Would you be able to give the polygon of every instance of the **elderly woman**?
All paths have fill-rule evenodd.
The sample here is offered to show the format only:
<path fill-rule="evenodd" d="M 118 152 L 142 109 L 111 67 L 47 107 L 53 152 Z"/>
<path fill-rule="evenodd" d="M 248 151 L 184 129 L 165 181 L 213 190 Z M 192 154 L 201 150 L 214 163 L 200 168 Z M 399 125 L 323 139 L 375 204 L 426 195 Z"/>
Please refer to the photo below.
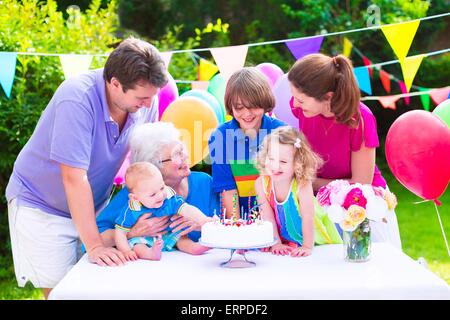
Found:
<path fill-rule="evenodd" d="M 131 163 L 145 161 L 157 166 L 161 171 L 165 184 L 174 189 L 176 193 L 182 196 L 186 202 L 198 208 L 207 216 L 212 216 L 218 209 L 219 203 L 217 194 L 212 191 L 212 179 L 208 174 L 201 172 L 190 172 L 187 153 L 184 144 L 179 140 L 180 133 L 171 123 L 163 122 L 142 124 L 134 130 L 130 139 Z M 180 235 L 188 234 L 188 237 L 194 241 L 198 241 L 200 234 L 200 226 L 184 217 L 177 215 L 151 218 L 149 214 L 144 214 L 127 234 L 128 238 L 139 236 L 155 236 L 166 233 L 169 226 L 175 232 L 183 230 Z M 122 209 L 128 206 L 128 190 L 125 186 L 100 213 L 97 218 L 97 224 L 105 246 L 114 246 L 114 232 L 115 220 Z"/>

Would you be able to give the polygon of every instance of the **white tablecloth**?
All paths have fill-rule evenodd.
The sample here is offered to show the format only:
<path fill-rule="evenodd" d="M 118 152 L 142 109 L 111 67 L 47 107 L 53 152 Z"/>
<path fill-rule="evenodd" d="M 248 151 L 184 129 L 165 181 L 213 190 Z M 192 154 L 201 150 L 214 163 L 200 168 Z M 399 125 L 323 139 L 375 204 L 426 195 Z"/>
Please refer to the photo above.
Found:
<path fill-rule="evenodd" d="M 278 256 L 253 250 L 246 254 L 248 259 L 255 262 L 256 266 L 249 268 L 232 269 L 220 267 L 220 263 L 228 260 L 231 250 L 213 249 L 200 256 L 194 256 L 177 251 L 163 253 L 161 261 L 147 261 L 141 260 L 130 262 L 121 267 L 102 267 L 88 262 L 86 254 L 51 292 L 50 299 L 214 299 L 218 300 L 229 299 L 450 299 L 450 289 L 442 279 L 397 249 L 386 244 L 374 243 L 371 260 L 364 263 L 351 263 L 343 261 L 343 245 L 327 245 L 315 247 L 312 255 L 305 258 L 295 258 L 288 256 Z"/>

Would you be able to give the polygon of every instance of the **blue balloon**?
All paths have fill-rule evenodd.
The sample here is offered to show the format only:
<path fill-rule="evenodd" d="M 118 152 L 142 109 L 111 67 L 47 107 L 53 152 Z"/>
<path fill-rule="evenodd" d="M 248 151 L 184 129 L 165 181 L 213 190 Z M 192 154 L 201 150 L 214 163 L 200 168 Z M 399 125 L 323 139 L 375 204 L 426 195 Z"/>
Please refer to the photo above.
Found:
<path fill-rule="evenodd" d="M 182 97 L 186 97 L 190 96 L 192 97 L 196 97 L 202 100 L 207 103 L 209 107 L 213 110 L 217 118 L 219 124 L 222 124 L 224 122 L 225 118 L 223 111 L 223 109 L 218 101 L 215 96 L 208 92 L 203 90 L 194 89 L 192 90 L 187 91 L 180 96 Z"/>

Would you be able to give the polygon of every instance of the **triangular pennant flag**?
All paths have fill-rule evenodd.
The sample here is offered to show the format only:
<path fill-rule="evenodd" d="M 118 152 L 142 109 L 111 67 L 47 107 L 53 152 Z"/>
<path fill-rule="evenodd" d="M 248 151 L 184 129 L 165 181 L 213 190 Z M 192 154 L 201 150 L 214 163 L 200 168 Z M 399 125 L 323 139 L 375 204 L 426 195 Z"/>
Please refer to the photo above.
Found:
<path fill-rule="evenodd" d="M 193 81 L 192 80 L 191 85 L 192 90 L 198 89 L 199 90 L 207 90 L 209 83 L 209 81 Z"/>
<path fill-rule="evenodd" d="M 362 57 L 363 63 L 366 67 L 367 66 L 371 65 L 373 63 L 365 56 Z M 368 69 L 370 77 L 371 78 L 373 77 L 372 70 L 372 69 L 370 66 Z"/>
<path fill-rule="evenodd" d="M 168 69 L 172 55 L 172 52 L 160 52 L 161 55 L 166 67 L 166 69 Z"/>
<path fill-rule="evenodd" d="M 351 53 L 352 49 L 353 46 L 351 41 L 346 37 L 344 37 L 343 40 L 343 55 L 349 58 Z"/>
<path fill-rule="evenodd" d="M 411 56 L 412 57 L 407 57 L 403 60 L 400 60 L 401 67 L 403 75 L 403 77 L 407 91 L 408 93 L 412 85 L 414 78 L 423 59 L 426 55 L 422 54 L 421 55 Z"/>
<path fill-rule="evenodd" d="M 318 36 L 316 37 L 308 38 L 295 40 L 291 41 L 286 41 L 285 43 L 295 58 L 296 60 L 300 59 L 306 55 L 319 52 L 323 41 L 324 36 Z"/>
<path fill-rule="evenodd" d="M 403 94 L 407 93 L 407 91 L 405 83 L 403 81 L 397 80 L 398 86 L 399 84 L 400 89 Z M 410 104 L 410 97 L 408 96 L 406 96 L 403 98 L 406 106 L 409 106 Z"/>
<path fill-rule="evenodd" d="M 390 84 L 390 74 L 381 69 L 380 69 L 379 73 L 382 84 L 387 93 L 390 93 L 391 89 Z"/>
<path fill-rule="evenodd" d="M 378 97 L 378 99 L 384 108 L 389 108 L 395 110 L 396 108 L 396 101 L 400 98 L 397 96 L 386 96 L 382 97 Z"/>
<path fill-rule="evenodd" d="M 371 85 L 370 80 L 368 69 L 367 67 L 358 67 L 353 69 L 356 78 L 360 89 L 370 95 L 372 95 Z"/>
<path fill-rule="evenodd" d="M 407 55 L 421 20 L 415 20 L 413 21 L 384 26 L 380 26 L 382 31 L 399 60 L 403 60 Z"/>
<path fill-rule="evenodd" d="M 442 88 L 434 89 L 430 90 L 430 95 L 433 101 L 436 105 L 440 105 L 439 104 L 447 99 L 448 95 L 450 92 L 450 87 L 444 87 L 446 88 Z"/>
<path fill-rule="evenodd" d="M 246 57 L 248 50 L 248 46 L 244 45 L 239 46 L 233 46 L 217 48 L 211 48 L 210 50 L 213 57 L 220 71 L 220 73 L 225 80 L 226 83 L 233 73 L 243 68 L 245 63 Z"/>
<path fill-rule="evenodd" d="M 428 94 L 423 94 L 419 96 L 422 103 L 424 110 L 429 111 L 430 111 L 430 95 Z M 423 92 L 424 91 L 429 91 L 429 89 L 427 88 L 419 87 L 419 91 Z"/>
<path fill-rule="evenodd" d="M 198 67 L 198 80 L 203 81 L 209 81 L 219 70 L 219 68 L 214 64 L 205 59 L 201 58 Z"/>
<path fill-rule="evenodd" d="M 0 83 L 7 97 L 10 98 L 10 96 L 15 75 L 16 68 L 17 54 L 8 52 L 0 52 Z"/>
<path fill-rule="evenodd" d="M 64 75 L 66 79 L 89 70 L 90 65 L 92 60 L 93 55 L 83 55 L 68 54 L 64 55 L 59 55 Z"/>

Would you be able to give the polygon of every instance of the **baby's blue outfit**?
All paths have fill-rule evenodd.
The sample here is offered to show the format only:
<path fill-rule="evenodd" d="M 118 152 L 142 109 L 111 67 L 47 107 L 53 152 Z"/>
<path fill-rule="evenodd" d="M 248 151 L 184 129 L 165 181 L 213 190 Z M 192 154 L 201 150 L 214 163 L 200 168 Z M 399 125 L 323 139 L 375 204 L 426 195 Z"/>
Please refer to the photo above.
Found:
<path fill-rule="evenodd" d="M 143 206 L 138 210 L 132 209 L 133 207 L 130 203 L 118 216 L 115 221 L 115 228 L 129 232 L 133 225 L 136 223 L 140 216 L 146 213 L 152 213 L 151 217 L 157 217 L 170 216 L 176 214 L 178 214 L 186 203 L 182 197 L 176 194 L 172 188 L 166 186 L 167 197 L 159 208 L 148 208 Z M 163 251 L 171 251 L 179 238 L 181 230 L 174 233 L 170 231 L 162 236 L 162 239 L 164 243 L 163 247 Z M 154 237 L 147 237 L 135 237 L 128 240 L 128 243 L 132 249 L 137 244 L 145 244 L 152 248 L 154 241 L 158 238 Z"/>

